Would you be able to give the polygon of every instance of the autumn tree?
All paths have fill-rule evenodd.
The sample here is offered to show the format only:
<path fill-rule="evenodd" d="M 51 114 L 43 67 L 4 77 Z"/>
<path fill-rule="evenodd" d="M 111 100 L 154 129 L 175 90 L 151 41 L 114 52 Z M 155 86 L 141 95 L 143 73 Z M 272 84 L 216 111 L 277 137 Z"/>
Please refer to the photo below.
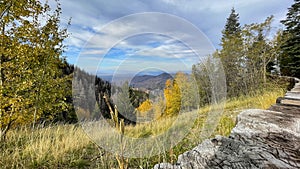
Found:
<path fill-rule="evenodd" d="M 197 84 L 193 76 L 191 76 L 182 72 L 177 72 L 174 78 L 179 87 L 180 91 L 181 100 L 182 108 L 185 111 L 189 111 L 193 109 L 198 108 L 199 102 L 199 98 L 197 90 Z"/>
<path fill-rule="evenodd" d="M 181 95 L 180 88 L 176 80 L 174 79 L 175 80 L 168 79 L 165 84 L 164 95 L 166 101 L 166 105 L 165 109 L 164 116 L 171 116 L 176 115 L 180 112 L 181 108 L 181 99 L 182 99 Z"/>
<path fill-rule="evenodd" d="M 29 1 L 25 0 L 3 0 L 0 4 L 1 21 L 0 30 L 1 28 L 0 81 L 0 97 L 1 101 L 0 114 L 0 137 L 4 138 L 7 131 L 14 125 L 22 123 L 34 123 L 42 118 L 52 118 L 54 114 L 67 110 L 70 106 L 66 101 L 66 93 L 71 92 L 70 85 L 67 85 L 68 77 L 64 76 L 61 68 L 63 67 L 62 55 L 64 48 L 63 41 L 67 36 L 66 29 L 60 29 L 60 17 L 61 9 L 58 2 L 57 7 L 53 12 L 47 3 L 44 4 L 36 0 Z"/>
<path fill-rule="evenodd" d="M 152 104 L 150 100 L 148 99 L 142 103 L 138 108 L 138 111 L 142 113 L 143 113 L 147 112 L 152 109 Z"/>
<path fill-rule="evenodd" d="M 165 84 L 164 94 L 164 98 L 160 97 L 160 96 L 156 98 L 153 102 L 148 99 L 139 106 L 137 110 L 141 113 L 147 113 L 146 115 L 150 118 L 158 118 L 161 116 L 172 116 L 177 114 L 181 111 L 186 112 L 190 111 L 199 107 L 199 98 L 197 85 L 195 79 L 191 76 L 182 72 L 177 72 L 174 79 L 168 79 Z"/>
<path fill-rule="evenodd" d="M 146 100 L 140 104 L 140 105 L 137 109 L 137 118 L 139 122 L 145 121 L 149 121 L 151 120 L 155 117 L 153 108 L 153 104 L 151 100 L 149 99 Z"/>

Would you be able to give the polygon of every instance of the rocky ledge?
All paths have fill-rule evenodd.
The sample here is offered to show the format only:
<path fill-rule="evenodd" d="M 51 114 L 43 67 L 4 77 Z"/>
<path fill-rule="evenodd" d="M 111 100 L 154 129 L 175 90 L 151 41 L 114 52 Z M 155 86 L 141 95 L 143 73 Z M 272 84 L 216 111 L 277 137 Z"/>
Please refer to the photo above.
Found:
<path fill-rule="evenodd" d="M 231 133 L 229 137 L 218 136 L 212 139 L 207 139 L 196 147 L 191 150 L 180 155 L 176 164 L 163 163 L 155 165 L 153 169 L 190 169 L 213 168 L 282 168 L 290 169 L 295 168 L 300 168 L 300 84 L 299 79 L 296 79 L 296 83 L 294 87 L 291 91 L 287 92 L 285 96 L 277 99 L 277 103 L 267 110 L 259 110 L 257 109 L 244 111 L 238 115 L 237 124 Z"/>

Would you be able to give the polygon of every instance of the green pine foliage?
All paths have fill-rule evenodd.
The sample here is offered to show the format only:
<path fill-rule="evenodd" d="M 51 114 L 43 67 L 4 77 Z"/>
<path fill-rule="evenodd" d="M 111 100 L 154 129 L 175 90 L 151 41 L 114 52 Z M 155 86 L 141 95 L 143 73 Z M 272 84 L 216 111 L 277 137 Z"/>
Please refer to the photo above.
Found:
<path fill-rule="evenodd" d="M 295 2 L 289 9 L 286 19 L 281 21 L 282 24 L 284 24 L 285 28 L 283 36 L 287 37 L 287 38 L 281 47 L 282 51 L 282 53 L 280 59 L 280 66 L 282 74 L 285 75 L 297 77 L 300 77 L 300 0 L 295 0 Z"/>
<path fill-rule="evenodd" d="M 232 8 L 231 12 L 228 18 L 227 19 L 226 23 L 225 28 L 223 31 L 223 33 L 222 42 L 226 41 L 226 39 L 230 38 L 228 37 L 240 35 L 241 31 L 241 27 L 239 21 L 239 14 L 237 13 L 236 12 L 234 8 Z"/>
<path fill-rule="evenodd" d="M 242 33 L 239 21 L 239 16 L 233 8 L 231 11 L 231 13 L 227 19 L 227 21 L 225 27 L 223 31 L 223 36 L 221 42 L 222 49 L 219 54 L 219 56 L 221 60 L 224 67 L 224 70 L 226 78 L 227 86 L 229 86 L 227 92 L 230 96 L 237 96 L 238 92 L 236 92 L 236 89 L 241 90 L 245 87 L 242 82 L 243 81 L 245 77 L 243 76 L 244 74 L 240 71 L 242 70 L 242 66 L 240 63 L 242 59 L 243 55 L 243 44 Z"/>

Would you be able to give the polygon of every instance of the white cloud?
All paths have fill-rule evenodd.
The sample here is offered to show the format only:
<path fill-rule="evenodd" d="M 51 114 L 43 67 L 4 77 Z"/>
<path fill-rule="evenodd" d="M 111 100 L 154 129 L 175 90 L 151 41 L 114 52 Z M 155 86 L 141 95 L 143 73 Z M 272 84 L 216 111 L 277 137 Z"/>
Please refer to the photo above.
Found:
<path fill-rule="evenodd" d="M 135 53 L 136 55 L 141 56 L 153 56 L 165 58 L 180 58 L 191 57 L 195 57 L 195 55 L 193 51 L 189 49 L 188 49 L 180 44 L 166 44 L 153 48 L 143 49 Z"/>
<path fill-rule="evenodd" d="M 175 57 L 180 58 L 191 57 L 190 60 L 194 60 L 192 48 L 203 56 L 212 52 L 211 45 L 207 43 L 206 35 L 211 40 L 213 45 L 218 48 L 221 37 L 221 32 L 232 7 L 234 6 L 240 15 L 240 23 L 247 24 L 264 21 L 267 16 L 274 14 L 275 18 L 274 27 L 280 27 L 279 21 L 285 18 L 285 14 L 289 6 L 293 4 L 293 0 L 228 0 L 215 0 L 211 1 L 203 0 L 154 0 L 150 1 L 136 0 L 88 0 L 61 0 L 62 6 L 62 18 L 67 21 L 68 18 L 72 17 L 72 24 L 69 30 L 71 34 L 70 38 L 66 41 L 67 45 L 80 49 L 85 46 L 86 48 L 82 51 L 81 56 L 92 57 L 96 58 L 108 52 L 107 48 L 114 47 L 125 51 L 128 56 L 133 56 L 140 55 L 141 57 L 156 56 L 166 58 Z M 139 12 L 160 12 L 172 14 L 188 20 L 198 28 L 203 31 L 205 35 L 201 36 L 195 36 L 191 30 L 187 30 L 181 25 L 176 24 L 167 20 L 164 22 L 158 22 L 161 18 L 142 17 L 132 21 L 125 20 L 124 22 L 118 22 L 105 29 L 105 26 L 115 19 Z M 146 31 L 150 33 L 149 28 L 154 32 L 162 29 L 166 31 L 166 35 L 172 35 L 180 38 L 184 42 L 188 41 L 190 46 L 179 45 L 174 43 L 174 37 L 152 36 L 140 36 L 134 33 Z M 162 42 L 155 46 L 150 46 L 156 42 Z M 192 34 L 185 34 L 187 32 Z M 201 40 L 199 44 L 199 37 Z"/>

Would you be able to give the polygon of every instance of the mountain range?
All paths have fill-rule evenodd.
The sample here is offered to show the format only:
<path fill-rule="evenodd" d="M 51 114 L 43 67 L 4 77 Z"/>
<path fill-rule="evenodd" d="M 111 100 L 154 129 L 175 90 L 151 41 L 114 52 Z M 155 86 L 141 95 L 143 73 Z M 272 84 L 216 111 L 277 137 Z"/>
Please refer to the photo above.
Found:
<path fill-rule="evenodd" d="M 165 85 L 165 82 L 169 79 L 173 79 L 173 77 L 169 74 L 167 73 L 163 73 L 156 76 L 154 75 L 145 75 L 135 76 L 130 82 L 130 86 L 136 88 L 141 88 L 150 90 L 159 89 L 164 89 Z"/>

